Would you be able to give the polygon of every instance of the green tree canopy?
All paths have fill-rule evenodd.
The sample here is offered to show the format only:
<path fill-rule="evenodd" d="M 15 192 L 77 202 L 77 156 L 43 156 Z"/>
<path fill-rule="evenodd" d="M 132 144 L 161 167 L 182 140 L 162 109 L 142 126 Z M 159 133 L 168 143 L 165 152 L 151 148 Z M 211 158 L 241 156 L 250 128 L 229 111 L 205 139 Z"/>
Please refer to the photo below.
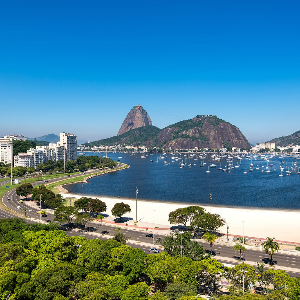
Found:
<path fill-rule="evenodd" d="M 180 208 L 179 208 L 174 211 L 169 213 L 169 220 L 170 224 L 182 224 L 186 227 L 188 222 L 192 222 L 195 217 L 203 214 L 205 210 L 202 207 L 198 206 L 188 206 L 190 207 Z"/>
<path fill-rule="evenodd" d="M 191 226 L 195 231 L 197 230 L 201 230 L 205 232 L 210 231 L 208 232 L 213 232 L 217 230 L 217 229 L 221 227 L 225 224 L 225 220 L 221 218 L 222 217 L 218 214 L 212 214 L 208 212 L 195 216 L 192 222 L 191 221 Z"/>
<path fill-rule="evenodd" d="M 278 243 L 276 241 L 275 243 L 275 238 L 271 238 L 269 237 L 268 236 L 267 241 L 263 242 L 262 245 L 266 253 L 270 255 L 270 263 L 272 266 L 273 262 L 273 256 L 275 252 L 278 252 L 279 248 L 280 248 Z"/>
<path fill-rule="evenodd" d="M 210 246 L 210 250 L 212 254 L 212 248 L 214 244 L 216 239 L 217 239 L 217 236 L 210 232 L 207 232 L 201 237 L 208 242 L 209 242 Z"/>
<path fill-rule="evenodd" d="M 98 214 L 102 212 L 105 212 L 107 208 L 106 203 L 96 198 L 97 199 L 92 198 L 89 203 L 88 208 L 90 212 Z"/>
<path fill-rule="evenodd" d="M 196 242 L 191 240 L 193 235 L 189 232 L 184 232 L 182 233 L 178 232 L 174 232 L 164 238 L 162 242 L 165 251 L 170 255 L 174 257 L 177 256 L 185 256 L 190 258 L 194 260 L 199 260 L 203 259 L 205 252 L 202 246 L 201 246 Z"/>
<path fill-rule="evenodd" d="M 19 185 L 16 189 L 16 191 L 17 195 L 25 197 L 30 194 L 32 193 L 33 188 L 32 184 L 28 183 Z"/>
<path fill-rule="evenodd" d="M 244 254 L 246 251 L 246 249 L 242 244 L 238 243 L 234 245 L 233 248 L 235 251 L 235 252 L 239 252 L 240 254 L 240 260 L 243 253 Z"/>
<path fill-rule="evenodd" d="M 86 213 L 88 210 L 89 204 L 92 199 L 93 198 L 83 197 L 79 199 L 74 202 L 74 206 L 75 208 L 84 210 Z"/>
<path fill-rule="evenodd" d="M 131 212 L 131 208 L 130 208 L 129 204 L 126 204 L 122 202 L 120 203 L 116 203 L 112 209 L 111 211 L 113 216 L 118 217 L 120 218 L 120 222 L 122 217 L 125 213 Z"/>

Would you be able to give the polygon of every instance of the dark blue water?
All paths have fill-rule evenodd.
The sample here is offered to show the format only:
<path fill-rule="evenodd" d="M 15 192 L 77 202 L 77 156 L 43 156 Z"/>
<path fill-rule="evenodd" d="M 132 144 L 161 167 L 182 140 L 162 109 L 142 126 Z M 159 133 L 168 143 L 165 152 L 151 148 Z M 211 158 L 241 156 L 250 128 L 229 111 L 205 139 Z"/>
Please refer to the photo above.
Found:
<path fill-rule="evenodd" d="M 141 158 L 141 154 L 109 153 L 108 156 L 114 160 L 119 160 L 130 165 L 129 169 L 124 170 L 100 176 L 90 179 L 87 184 L 76 184 L 70 185 L 66 188 L 72 193 L 88 195 L 131 198 L 135 199 L 137 186 L 139 199 L 202 204 L 210 204 L 209 194 L 212 194 L 212 205 L 268 208 L 289 209 L 300 209 L 300 175 L 293 171 L 290 176 L 286 176 L 286 171 L 297 163 L 300 167 L 300 160 L 292 157 L 278 158 L 270 158 L 269 162 L 261 158 L 253 159 L 254 170 L 249 173 L 249 165 L 252 161 L 243 157 L 239 168 L 233 168 L 230 174 L 217 169 L 221 165 L 223 169 L 226 164 L 226 158 L 222 158 L 220 162 L 214 161 L 209 157 L 204 160 L 197 159 L 182 155 L 178 161 L 172 160 L 170 154 L 164 155 L 165 159 L 158 159 L 160 154 L 147 155 L 146 158 Z M 217 168 L 210 168 L 210 173 L 206 172 L 211 162 L 217 164 Z M 269 164 L 274 164 L 269 173 L 263 172 Z M 285 166 L 282 177 L 278 177 L 281 173 L 279 165 Z M 238 166 L 238 160 L 233 158 L 233 164 Z M 186 162 L 185 166 L 180 168 L 181 162 Z M 84 155 L 100 155 L 93 153 L 87 153 Z M 206 162 L 204 167 L 199 166 Z"/>

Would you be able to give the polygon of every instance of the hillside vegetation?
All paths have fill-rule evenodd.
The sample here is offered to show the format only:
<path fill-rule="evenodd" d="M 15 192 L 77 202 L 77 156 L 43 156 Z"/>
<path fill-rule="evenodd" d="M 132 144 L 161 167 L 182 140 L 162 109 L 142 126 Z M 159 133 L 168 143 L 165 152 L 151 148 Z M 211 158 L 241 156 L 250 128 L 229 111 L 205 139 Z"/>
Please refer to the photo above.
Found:
<path fill-rule="evenodd" d="M 276 143 L 276 146 L 284 147 L 290 145 L 300 145 L 300 130 L 292 134 L 287 136 L 283 136 L 278 138 L 272 139 L 272 140 L 268 142 L 271 142 Z"/>
<path fill-rule="evenodd" d="M 131 130 L 121 135 L 84 144 L 87 146 L 101 146 L 126 145 L 139 146 L 144 145 L 148 147 L 154 147 L 166 149 L 177 149 L 206 148 L 215 149 L 225 147 L 229 148 L 234 147 L 249 149 L 251 145 L 237 127 L 215 116 L 201 115 L 197 115 L 195 118 L 178 122 L 174 124 L 170 125 L 163 129 L 160 129 L 154 126 L 145 126 Z"/>

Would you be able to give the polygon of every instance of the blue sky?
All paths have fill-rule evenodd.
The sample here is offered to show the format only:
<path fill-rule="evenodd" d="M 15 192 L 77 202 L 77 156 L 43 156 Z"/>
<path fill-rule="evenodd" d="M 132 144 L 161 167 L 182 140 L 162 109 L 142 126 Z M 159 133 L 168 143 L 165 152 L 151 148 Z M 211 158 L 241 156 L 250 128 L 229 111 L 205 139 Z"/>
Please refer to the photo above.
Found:
<path fill-rule="evenodd" d="M 213 114 L 239 127 L 251 143 L 266 141 L 272 138 L 290 134 L 300 129 L 299 115 L 300 107 L 300 1 L 253 0 L 249 1 L 188 1 L 112 1 L 12 1 L 0 3 L 0 136 L 16 133 L 31 137 L 35 137 L 50 133 L 69 132 L 77 134 L 79 139 L 96 140 L 116 135 L 122 122 L 132 107 L 140 103 L 147 111 L 154 125 L 162 128 L 179 121 L 192 118 L 198 114 Z"/>

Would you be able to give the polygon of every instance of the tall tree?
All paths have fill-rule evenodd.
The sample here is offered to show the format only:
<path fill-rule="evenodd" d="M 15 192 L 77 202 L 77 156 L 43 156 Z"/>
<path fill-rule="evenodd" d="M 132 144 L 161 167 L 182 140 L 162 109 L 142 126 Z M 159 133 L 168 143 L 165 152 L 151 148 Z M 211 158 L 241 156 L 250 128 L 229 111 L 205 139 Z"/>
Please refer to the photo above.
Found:
<path fill-rule="evenodd" d="M 98 214 L 102 212 L 105 212 L 107 208 L 106 203 L 96 198 L 97 199 L 92 198 L 89 203 L 88 208 L 90 212 Z"/>
<path fill-rule="evenodd" d="M 244 254 L 246 252 L 246 248 L 241 244 L 238 243 L 234 245 L 233 248 L 235 251 L 236 252 L 240 251 L 238 252 L 240 252 L 240 257 L 239 259 L 241 260 L 242 253 Z"/>
<path fill-rule="evenodd" d="M 278 243 L 274 241 L 276 239 L 274 238 L 267 237 L 267 241 L 263 242 L 262 245 L 266 253 L 270 255 L 270 263 L 272 266 L 273 262 L 273 256 L 275 252 L 278 252 L 279 248 L 280 248 Z"/>
<path fill-rule="evenodd" d="M 75 222 L 74 220 L 75 224 L 80 225 L 84 227 L 86 226 L 84 225 L 86 225 L 88 221 L 92 220 L 92 219 L 88 213 L 76 213 Z"/>
<path fill-rule="evenodd" d="M 171 256 L 173 257 L 178 256 L 183 256 L 188 257 L 194 260 L 199 260 L 203 259 L 204 254 L 204 250 L 202 246 L 201 246 L 196 242 L 191 240 L 192 236 L 193 235 L 189 232 L 180 233 L 178 232 L 174 232 L 167 236 L 163 240 L 159 240 L 159 242 L 161 242 L 164 247 L 165 252 L 166 252 Z"/>
<path fill-rule="evenodd" d="M 129 205 L 122 202 L 120 203 L 116 203 L 112 209 L 111 211 L 113 216 L 119 217 L 121 222 L 121 219 L 124 214 L 128 212 L 131 212 L 131 209 Z"/>
<path fill-rule="evenodd" d="M 217 239 L 217 236 L 210 232 L 206 232 L 202 237 L 205 241 L 209 242 L 210 246 L 210 251 L 212 255 L 212 249 L 216 239 Z"/>
<path fill-rule="evenodd" d="M 43 203 L 48 200 L 54 198 L 55 198 L 55 194 L 50 190 L 45 187 L 44 185 L 40 185 L 39 187 L 33 188 L 32 193 L 32 198 L 33 196 L 34 200 L 39 201 L 41 195 L 41 199 Z"/>
<path fill-rule="evenodd" d="M 214 214 L 207 212 L 200 215 L 195 216 L 191 224 L 192 228 L 196 231 L 198 230 L 202 230 L 205 232 L 210 231 L 208 232 L 213 232 L 217 230 L 217 229 L 221 227 L 225 224 L 225 220 L 221 218 L 222 217 L 218 214 Z"/>
<path fill-rule="evenodd" d="M 204 259 L 195 263 L 197 270 L 197 275 L 195 276 L 199 287 L 200 286 L 201 286 L 209 292 L 209 289 L 212 289 L 213 293 L 217 290 L 218 284 L 220 280 L 224 273 L 224 265 L 215 259 L 211 258 L 206 258 Z"/>
<path fill-rule="evenodd" d="M 32 193 L 33 187 L 30 183 L 26 183 L 25 185 L 25 183 L 17 187 L 16 191 L 17 195 L 25 197 L 30 194 Z"/>
<path fill-rule="evenodd" d="M 62 201 L 63 201 L 61 194 L 56 194 L 54 198 L 49 198 L 45 200 L 44 204 L 48 207 L 52 208 L 53 209 L 57 208 L 62 205 Z"/>
<path fill-rule="evenodd" d="M 248 291 L 249 284 L 253 284 L 257 281 L 257 277 L 256 272 L 254 267 L 244 263 L 235 266 L 229 270 L 229 272 L 228 276 L 231 281 L 232 285 L 232 290 L 238 289 L 242 289 L 244 293 L 243 288 L 246 288 Z"/>
<path fill-rule="evenodd" d="M 54 213 L 55 216 L 54 221 L 57 221 L 62 224 L 63 223 L 67 222 L 70 224 L 78 212 L 77 209 L 71 206 L 64 206 L 62 205 L 56 209 Z"/>
<path fill-rule="evenodd" d="M 74 206 L 75 208 L 84 210 L 86 213 L 89 209 L 89 204 L 92 199 L 93 198 L 83 197 L 79 199 L 74 202 Z"/>
<path fill-rule="evenodd" d="M 183 224 L 186 228 L 189 221 L 191 223 L 196 216 L 201 215 L 203 214 L 205 210 L 202 207 L 198 206 L 188 206 L 190 207 L 180 208 L 179 208 L 174 211 L 169 213 L 169 220 L 170 224 Z"/>

